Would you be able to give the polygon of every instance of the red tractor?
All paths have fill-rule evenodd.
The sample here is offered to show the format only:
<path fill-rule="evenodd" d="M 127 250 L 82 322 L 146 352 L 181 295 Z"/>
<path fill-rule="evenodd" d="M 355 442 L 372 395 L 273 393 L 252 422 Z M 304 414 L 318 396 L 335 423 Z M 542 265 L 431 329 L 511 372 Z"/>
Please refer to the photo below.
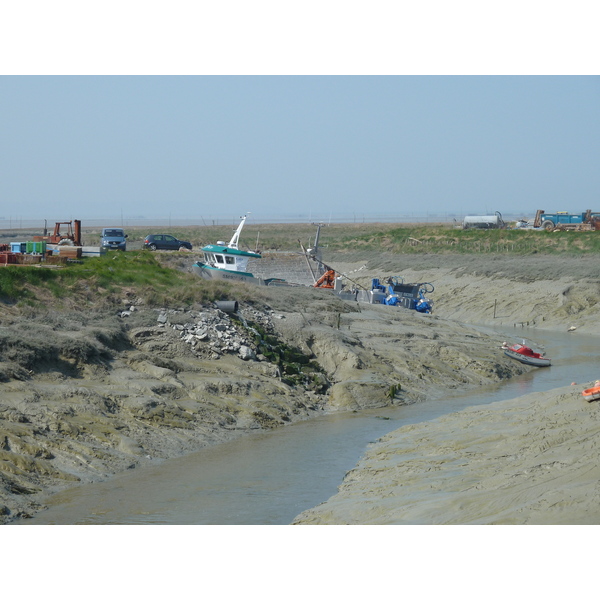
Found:
<path fill-rule="evenodd" d="M 62 222 L 56 222 L 53 233 L 49 235 L 45 226 L 44 230 L 44 235 L 40 236 L 34 236 L 33 241 L 45 241 L 51 244 L 60 245 L 82 246 L 81 237 L 81 220 L 72 220 L 74 221 Z M 66 233 L 61 234 L 61 225 L 67 225 Z"/>

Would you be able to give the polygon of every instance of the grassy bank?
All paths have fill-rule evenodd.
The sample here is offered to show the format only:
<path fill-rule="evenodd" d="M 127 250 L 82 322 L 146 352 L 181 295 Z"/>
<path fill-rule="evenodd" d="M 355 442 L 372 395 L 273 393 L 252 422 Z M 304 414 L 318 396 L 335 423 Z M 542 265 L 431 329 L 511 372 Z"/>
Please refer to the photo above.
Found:
<path fill-rule="evenodd" d="M 113 253 L 71 264 L 64 268 L 53 269 L 36 267 L 11 266 L 0 268 L 0 301 L 6 305 L 35 306 L 41 303 L 58 307 L 62 305 L 73 309 L 79 302 L 83 308 L 98 307 L 113 303 L 120 303 L 131 295 L 149 306 L 187 306 L 227 299 L 230 293 L 230 285 L 224 282 L 205 282 L 192 274 L 178 269 L 180 256 L 155 254 L 145 251 Z"/>
<path fill-rule="evenodd" d="M 550 232 L 526 230 L 463 230 L 440 226 L 425 226 L 421 227 L 400 227 L 362 234 L 353 239 L 339 239 L 332 241 L 336 249 L 352 249 L 363 247 L 379 248 L 383 251 L 401 254 L 511 254 L 515 255 L 546 254 L 554 255 L 561 254 L 579 255 L 600 253 L 600 232 L 594 231 L 569 232 L 565 231 Z"/>
<path fill-rule="evenodd" d="M 58 306 L 61 301 L 70 305 L 79 302 L 88 306 L 111 303 L 133 294 L 149 306 L 188 306 L 230 298 L 232 285 L 222 282 L 204 282 L 188 271 L 200 247 L 217 240 L 229 240 L 233 226 L 208 226 L 188 228 L 171 228 L 170 232 L 182 239 L 189 239 L 194 245 L 194 253 L 152 253 L 140 250 L 109 254 L 103 257 L 85 260 L 62 269 L 47 269 L 35 267 L 5 267 L 0 270 L 0 300 L 6 304 L 34 305 L 40 301 Z M 520 230 L 463 230 L 444 225 L 353 224 L 323 225 L 320 231 L 320 245 L 325 251 L 376 254 L 431 257 L 436 256 L 505 256 L 592 257 L 600 252 L 600 232 L 552 232 Z M 317 228 L 314 224 L 250 224 L 245 227 L 240 245 L 244 248 L 300 252 L 302 245 L 307 248 L 314 245 Z M 145 230 L 128 230 L 130 247 L 139 246 L 149 231 Z M 235 286 L 236 299 L 256 297 L 256 291 L 244 286 Z M 85 233 L 85 244 L 97 243 L 94 231 Z"/>

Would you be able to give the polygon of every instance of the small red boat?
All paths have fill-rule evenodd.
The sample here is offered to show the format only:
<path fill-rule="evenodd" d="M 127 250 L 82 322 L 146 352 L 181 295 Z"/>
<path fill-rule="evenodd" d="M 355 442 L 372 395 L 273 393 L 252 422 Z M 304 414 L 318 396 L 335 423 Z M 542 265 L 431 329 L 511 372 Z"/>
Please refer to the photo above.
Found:
<path fill-rule="evenodd" d="M 589 388 L 583 391 L 582 392 L 583 397 L 589 402 L 600 399 L 600 380 L 597 380 L 592 388 Z"/>
<path fill-rule="evenodd" d="M 542 367 L 551 365 L 550 359 L 543 356 L 542 354 L 535 352 L 529 347 L 522 344 L 516 344 L 509 346 L 505 343 L 503 344 L 504 354 L 525 364 L 533 366 Z"/>

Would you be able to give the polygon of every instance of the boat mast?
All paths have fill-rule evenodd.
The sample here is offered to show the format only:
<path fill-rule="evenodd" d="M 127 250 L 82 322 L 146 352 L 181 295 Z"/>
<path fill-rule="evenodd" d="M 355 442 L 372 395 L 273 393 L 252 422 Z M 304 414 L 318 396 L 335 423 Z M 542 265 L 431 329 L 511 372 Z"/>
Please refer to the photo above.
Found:
<path fill-rule="evenodd" d="M 249 213 L 245 214 L 241 219 L 241 221 L 239 225 L 233 235 L 227 247 L 234 249 L 238 249 L 238 241 L 245 222 L 247 218 Z"/>

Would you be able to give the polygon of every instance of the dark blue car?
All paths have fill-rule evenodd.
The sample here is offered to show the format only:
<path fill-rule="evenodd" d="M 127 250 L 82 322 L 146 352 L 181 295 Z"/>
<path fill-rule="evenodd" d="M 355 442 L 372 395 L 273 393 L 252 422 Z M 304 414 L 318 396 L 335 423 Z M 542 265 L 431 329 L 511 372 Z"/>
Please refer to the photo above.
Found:
<path fill-rule="evenodd" d="M 146 236 L 144 240 L 143 247 L 150 250 L 177 250 L 186 249 L 191 250 L 192 246 L 191 242 L 179 240 L 173 236 L 168 234 L 154 234 Z"/>

